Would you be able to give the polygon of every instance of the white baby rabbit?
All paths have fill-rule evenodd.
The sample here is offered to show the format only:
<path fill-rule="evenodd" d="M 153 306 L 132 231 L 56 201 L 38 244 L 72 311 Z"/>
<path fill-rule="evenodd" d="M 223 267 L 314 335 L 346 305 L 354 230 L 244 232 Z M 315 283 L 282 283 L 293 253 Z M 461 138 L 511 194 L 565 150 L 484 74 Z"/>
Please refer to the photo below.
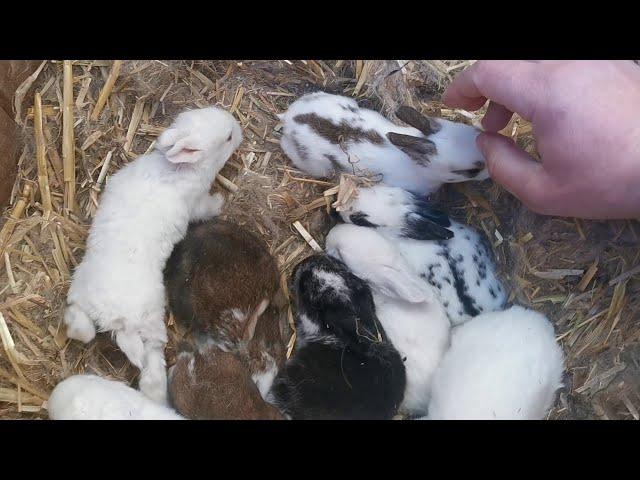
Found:
<path fill-rule="evenodd" d="M 173 410 L 151 400 L 145 395 L 122 382 L 110 380 L 94 375 L 74 375 L 60 382 L 53 390 L 47 402 L 47 407 L 50 419 L 55 420 L 179 420 L 184 419 Z"/>
<path fill-rule="evenodd" d="M 555 339 L 553 326 L 542 314 L 519 306 L 514 306 L 507 310 L 483 314 L 454 329 L 452 333 L 451 347 L 444 356 L 434 378 L 428 412 L 428 419 L 501 419 L 505 420 L 528 419 L 544 419 L 552 405 L 556 390 L 562 386 L 563 353 Z"/>
<path fill-rule="evenodd" d="M 432 204 L 402 189 L 378 184 L 371 187 L 361 188 L 341 208 L 339 215 L 346 222 L 371 228 L 390 240 L 396 249 L 405 259 L 415 273 L 434 288 L 443 305 L 452 324 L 457 325 L 481 313 L 503 309 L 507 299 L 506 291 L 497 277 L 492 252 L 478 232 L 472 228 L 449 219 L 446 214 L 434 208 Z"/>
<path fill-rule="evenodd" d="M 416 194 L 425 195 L 436 191 L 442 184 L 487 179 L 488 174 L 483 157 L 475 142 L 479 130 L 469 125 L 424 116 L 410 107 L 401 107 L 395 115 L 411 127 L 406 127 L 395 125 L 377 112 L 359 107 L 355 99 L 321 92 L 316 92 L 302 96 L 288 107 L 288 111 L 278 116 L 283 124 L 282 149 L 297 167 L 315 177 L 329 177 L 338 172 L 375 174 L 388 185 L 401 187 Z"/>
<path fill-rule="evenodd" d="M 326 238 L 326 249 L 328 254 L 342 260 L 354 274 L 368 282 L 371 287 L 378 318 L 389 338 L 404 360 L 407 378 L 404 399 L 398 412 L 411 416 L 425 415 L 427 409 L 432 377 L 449 342 L 450 323 L 443 308 L 430 287 L 417 276 L 388 240 L 373 229 L 347 224 L 334 226 Z"/>
<path fill-rule="evenodd" d="M 215 176 L 242 141 L 241 127 L 229 112 L 213 107 L 182 112 L 158 139 L 156 150 L 140 157 L 115 173 L 109 180 L 90 230 L 84 257 L 74 272 L 64 316 L 68 337 L 87 343 L 95 337 L 96 330 L 112 332 L 119 347 L 141 372 L 139 384 L 140 390 L 154 400 L 165 403 L 167 396 L 164 349 L 167 339 L 165 323 L 165 289 L 163 283 L 163 269 L 175 243 L 182 239 L 190 221 L 213 217 L 220 212 L 223 202 L 222 195 L 208 195 Z"/>

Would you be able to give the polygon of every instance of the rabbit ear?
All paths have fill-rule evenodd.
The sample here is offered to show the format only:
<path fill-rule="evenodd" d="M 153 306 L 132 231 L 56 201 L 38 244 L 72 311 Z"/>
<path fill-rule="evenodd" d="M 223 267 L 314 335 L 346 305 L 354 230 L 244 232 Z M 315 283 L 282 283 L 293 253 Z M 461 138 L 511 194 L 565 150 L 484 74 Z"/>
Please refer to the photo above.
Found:
<path fill-rule="evenodd" d="M 413 303 L 419 303 L 432 300 L 432 296 L 425 284 L 420 278 L 408 272 L 386 265 L 379 265 L 377 268 L 379 273 L 373 281 L 382 293 L 389 297 L 398 299 Z"/>
<path fill-rule="evenodd" d="M 440 130 L 440 126 L 433 120 L 423 115 L 416 110 L 408 106 L 400 106 L 396 112 L 397 118 L 411 126 L 421 131 L 426 137 Z"/>
<path fill-rule="evenodd" d="M 264 298 L 255 310 L 254 310 L 248 318 L 245 325 L 242 336 L 245 343 L 247 343 L 251 341 L 255 333 L 255 329 L 259 318 L 265 311 L 269 304 L 269 300 Z"/>
<path fill-rule="evenodd" d="M 175 163 L 194 163 L 200 160 L 203 151 L 197 148 L 195 138 L 187 132 L 181 131 L 177 129 L 173 128 L 164 131 L 158 140 L 158 147 L 164 151 L 168 161 Z"/>
<path fill-rule="evenodd" d="M 437 150 L 434 142 L 422 137 L 418 137 L 392 132 L 388 132 L 387 137 L 391 143 L 401 149 L 405 153 L 416 160 L 418 164 L 425 165 L 430 162 L 428 156 L 437 154 Z"/>

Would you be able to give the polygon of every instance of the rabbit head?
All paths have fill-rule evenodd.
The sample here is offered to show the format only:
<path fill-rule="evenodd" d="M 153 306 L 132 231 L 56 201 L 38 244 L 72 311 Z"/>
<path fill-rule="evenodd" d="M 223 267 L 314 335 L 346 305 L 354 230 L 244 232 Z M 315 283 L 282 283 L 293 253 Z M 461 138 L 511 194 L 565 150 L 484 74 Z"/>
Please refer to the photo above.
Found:
<path fill-rule="evenodd" d="M 427 167 L 432 175 L 444 183 L 454 183 L 472 180 L 483 180 L 489 178 L 484 158 L 476 144 L 476 139 L 480 131 L 476 128 L 462 123 L 428 117 L 407 106 L 401 106 L 396 113 L 397 118 L 420 131 L 422 135 L 416 136 L 392 132 L 387 133 L 388 140 L 419 164 Z"/>
<path fill-rule="evenodd" d="M 349 341 L 360 342 L 362 334 L 372 338 L 377 338 L 381 330 L 376 315 L 371 290 L 365 282 L 351 273 L 342 261 L 325 255 L 314 255 L 304 260 L 297 265 L 292 273 L 297 312 L 296 329 L 302 340 L 313 337 L 332 336 Z"/>
<path fill-rule="evenodd" d="M 341 208 L 339 215 L 344 222 L 365 227 L 385 229 L 398 236 L 419 240 L 446 240 L 453 237 L 453 233 L 449 228 L 452 223 L 445 213 L 437 209 L 429 202 L 401 188 L 379 184 L 364 188 L 359 188 L 356 195 L 352 196 Z"/>
<path fill-rule="evenodd" d="M 208 160 L 213 163 L 215 167 L 221 168 L 242 141 L 242 132 L 239 123 L 228 111 L 215 107 L 210 107 L 194 110 L 186 111 L 179 114 L 169 128 L 160 135 L 155 147 L 164 154 L 169 162 L 177 164 L 195 164 L 204 160 Z"/>

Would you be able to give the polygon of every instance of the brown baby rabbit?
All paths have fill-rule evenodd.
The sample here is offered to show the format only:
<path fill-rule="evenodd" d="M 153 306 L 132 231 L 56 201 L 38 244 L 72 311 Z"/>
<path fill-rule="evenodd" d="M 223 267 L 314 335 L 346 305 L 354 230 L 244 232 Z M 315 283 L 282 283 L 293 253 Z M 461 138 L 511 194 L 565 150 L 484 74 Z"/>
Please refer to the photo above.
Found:
<path fill-rule="evenodd" d="M 181 389 L 185 390 L 190 381 L 195 392 L 202 388 L 200 384 L 214 384 L 213 375 L 221 375 L 208 363 L 223 365 L 227 373 L 234 369 L 246 368 L 246 376 L 236 375 L 238 384 L 233 387 L 240 390 L 245 377 L 253 381 L 260 395 L 264 398 L 285 358 L 285 348 L 280 329 L 280 316 L 275 304 L 278 291 L 278 271 L 276 262 L 260 239 L 239 225 L 217 219 L 191 224 L 184 239 L 176 245 L 165 267 L 165 279 L 171 311 L 179 324 L 188 327 L 202 359 L 200 361 L 209 366 L 193 379 L 181 379 Z M 208 390 L 206 396 L 231 395 L 220 390 Z M 218 418 L 227 414 L 209 410 L 206 418 Z M 212 409 L 222 398 L 207 398 L 206 402 Z M 178 371 L 172 375 L 175 383 L 180 377 Z M 238 419 L 258 415 L 246 413 Z M 174 385 L 169 388 L 175 394 L 178 387 Z M 190 392 L 180 391 L 180 395 L 190 396 Z M 232 361 L 225 352 L 235 356 L 236 360 Z M 214 357 L 210 360 L 203 358 L 210 354 Z M 177 407 L 184 415 L 189 416 L 187 412 Z"/>
<path fill-rule="evenodd" d="M 169 370 L 169 395 L 174 408 L 187 418 L 194 420 L 280 420 L 284 418 L 276 408 L 265 402 L 250 375 L 247 364 L 239 356 L 229 352 L 225 352 L 205 341 L 196 346 L 183 342 L 175 365 Z"/>

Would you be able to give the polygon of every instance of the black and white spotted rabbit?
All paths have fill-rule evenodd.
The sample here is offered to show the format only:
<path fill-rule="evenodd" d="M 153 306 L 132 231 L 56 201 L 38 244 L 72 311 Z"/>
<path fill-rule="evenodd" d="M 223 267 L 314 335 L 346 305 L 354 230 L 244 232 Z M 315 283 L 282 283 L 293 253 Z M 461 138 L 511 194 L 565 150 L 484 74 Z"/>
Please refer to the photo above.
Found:
<path fill-rule="evenodd" d="M 417 275 L 433 287 L 441 300 L 452 325 L 460 324 L 479 314 L 504 309 L 507 297 L 506 291 L 497 276 L 492 253 L 484 238 L 472 228 L 449 219 L 447 215 L 436 209 L 429 203 L 402 189 L 381 185 L 363 188 L 342 207 L 339 214 L 344 222 L 374 229 L 391 241 Z"/>

